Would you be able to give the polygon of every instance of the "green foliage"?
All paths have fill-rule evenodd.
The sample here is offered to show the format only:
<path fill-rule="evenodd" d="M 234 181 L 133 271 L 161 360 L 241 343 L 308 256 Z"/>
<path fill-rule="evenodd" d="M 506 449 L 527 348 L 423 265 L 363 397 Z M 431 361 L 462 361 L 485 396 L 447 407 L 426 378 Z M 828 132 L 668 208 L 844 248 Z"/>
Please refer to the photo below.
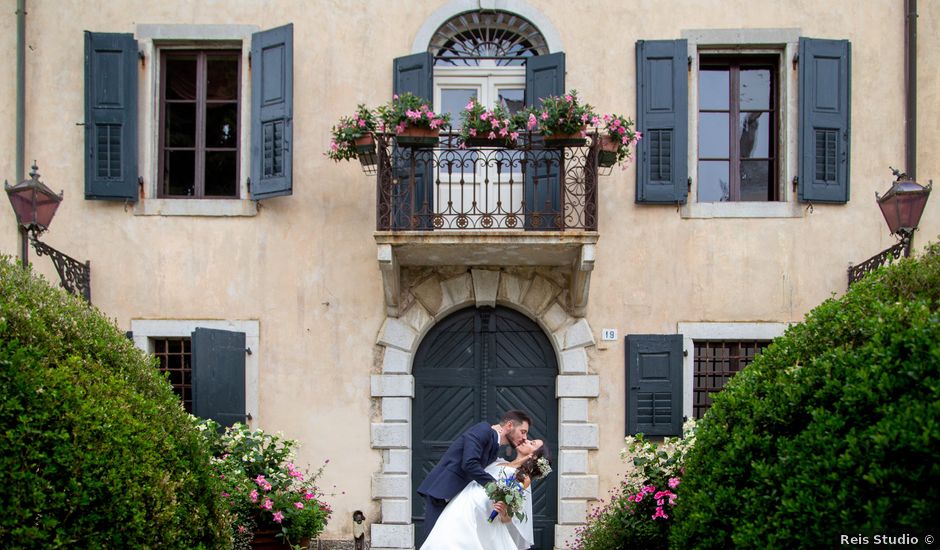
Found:
<path fill-rule="evenodd" d="M 541 107 L 526 109 L 528 114 L 537 121 L 538 129 L 543 135 L 564 134 L 573 134 L 585 131 L 587 125 L 596 124 L 598 117 L 590 104 L 581 103 L 576 90 L 571 90 L 568 94 L 561 96 L 550 96 L 542 99 Z"/>
<path fill-rule="evenodd" d="M 779 338 L 721 392 L 701 423 L 697 443 L 687 463 L 683 497 L 671 543 L 676 548 L 778 547 L 803 548 L 837 545 L 841 534 L 884 533 L 896 530 L 921 531 L 940 522 L 940 382 L 940 247 L 933 245 L 922 258 L 906 260 L 867 276 L 840 298 L 827 300 Z"/>
<path fill-rule="evenodd" d="M 238 422 L 221 433 L 216 422 L 208 420 L 199 425 L 214 455 L 213 464 L 225 488 L 222 494 L 230 510 L 232 519 L 231 529 L 236 548 L 248 548 L 255 532 L 259 530 L 275 531 L 277 537 L 297 548 L 302 548 L 306 539 L 315 538 L 325 527 L 332 511 L 315 484 L 323 472 L 325 464 L 310 476 L 292 463 L 297 442 L 259 429 L 252 430 Z"/>
<path fill-rule="evenodd" d="M 369 136 L 375 132 L 377 128 L 375 116 L 364 104 L 359 104 L 356 113 L 351 117 L 341 117 L 338 124 L 331 127 L 331 137 L 330 148 L 325 154 L 332 160 L 337 161 L 359 159 L 359 153 L 356 146 L 356 140 Z"/>
<path fill-rule="evenodd" d="M 137 548 L 223 548 L 229 545 L 226 510 L 219 497 L 220 487 L 212 471 L 207 447 L 164 378 L 144 355 L 106 318 L 78 298 L 73 297 L 35 277 L 8 257 L 0 257 L 0 424 L 6 428 L 0 440 L 0 468 L 6 476 L 4 491 L 0 491 L 0 547 Z"/>
<path fill-rule="evenodd" d="M 407 92 L 400 95 L 395 94 L 390 102 L 377 108 L 378 117 L 382 122 L 382 130 L 401 134 L 407 126 L 433 130 L 438 129 L 450 123 L 450 114 L 437 114 L 432 111 L 427 101 L 411 93 Z"/>
<path fill-rule="evenodd" d="M 694 420 L 689 420 L 683 427 L 683 436 L 679 438 L 667 438 L 659 445 L 647 440 L 641 435 L 626 438 L 626 446 L 621 452 L 621 458 L 627 463 L 627 470 L 623 480 L 611 492 L 610 502 L 593 510 L 586 525 L 578 530 L 578 534 L 573 546 L 576 550 L 612 550 L 632 548 L 667 548 L 670 530 L 673 524 L 672 509 L 679 501 L 681 481 L 684 462 L 695 442 L 697 428 Z"/>

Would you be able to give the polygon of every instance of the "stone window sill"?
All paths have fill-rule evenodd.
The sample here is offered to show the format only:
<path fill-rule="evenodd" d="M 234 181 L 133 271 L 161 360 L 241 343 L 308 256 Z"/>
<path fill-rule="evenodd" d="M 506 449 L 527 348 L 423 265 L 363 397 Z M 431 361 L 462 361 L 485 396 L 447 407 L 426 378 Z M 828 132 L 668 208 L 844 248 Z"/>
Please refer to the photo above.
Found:
<path fill-rule="evenodd" d="M 796 202 L 717 202 L 713 203 L 688 203 L 680 208 L 680 214 L 682 218 L 695 219 L 722 218 L 800 218 L 804 216 L 804 211 L 802 205 Z"/>
<path fill-rule="evenodd" d="M 239 199 L 162 199 L 146 198 L 137 202 L 134 207 L 134 214 L 141 216 L 190 216 L 213 217 L 252 217 L 258 214 L 256 201 Z"/>

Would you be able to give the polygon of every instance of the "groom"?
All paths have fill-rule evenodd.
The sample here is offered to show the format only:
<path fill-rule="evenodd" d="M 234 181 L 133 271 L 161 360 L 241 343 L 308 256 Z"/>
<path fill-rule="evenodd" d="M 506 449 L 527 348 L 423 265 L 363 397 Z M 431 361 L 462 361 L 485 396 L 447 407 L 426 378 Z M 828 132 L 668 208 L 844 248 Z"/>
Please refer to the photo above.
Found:
<path fill-rule="evenodd" d="M 431 531 L 448 501 L 464 489 L 471 480 L 477 481 L 480 485 L 485 487 L 487 483 L 497 481 L 483 469 L 496 459 L 499 446 L 508 444 L 514 448 L 526 440 L 531 422 L 529 416 L 525 412 L 518 410 L 510 410 L 503 414 L 498 424 L 490 425 L 485 422 L 481 422 L 471 427 L 457 438 L 449 447 L 441 459 L 418 488 L 418 493 L 426 498 L 424 531 L 426 537 Z"/>

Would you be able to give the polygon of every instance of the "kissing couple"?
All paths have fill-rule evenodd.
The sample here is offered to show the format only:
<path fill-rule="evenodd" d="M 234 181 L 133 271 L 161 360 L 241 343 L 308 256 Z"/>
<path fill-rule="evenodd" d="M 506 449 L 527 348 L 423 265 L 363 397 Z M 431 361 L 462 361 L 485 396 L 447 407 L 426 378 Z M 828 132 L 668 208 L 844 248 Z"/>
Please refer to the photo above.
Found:
<path fill-rule="evenodd" d="M 418 491 L 426 500 L 424 529 L 427 536 L 420 550 L 525 550 L 534 545 L 532 507 L 532 483 L 551 472 L 549 450 L 542 440 L 528 440 L 528 434 L 531 422 L 528 414 L 519 410 L 510 410 L 503 414 L 498 424 L 478 423 L 460 435 L 449 447 L 441 459 L 419 486 Z M 521 520 L 510 516 L 505 503 L 490 500 L 485 489 L 488 483 L 502 483 L 513 475 L 523 488 L 525 518 Z M 514 448 L 517 454 L 511 462 L 496 458 L 499 447 L 507 444 Z M 499 517 L 491 523 L 488 519 L 494 509 Z"/>

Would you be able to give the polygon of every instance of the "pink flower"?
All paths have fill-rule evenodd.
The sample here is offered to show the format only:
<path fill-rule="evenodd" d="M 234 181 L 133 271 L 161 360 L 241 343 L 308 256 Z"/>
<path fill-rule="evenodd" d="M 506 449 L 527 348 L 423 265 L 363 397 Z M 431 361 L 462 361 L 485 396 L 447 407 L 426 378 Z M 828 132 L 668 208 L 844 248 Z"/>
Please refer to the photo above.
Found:
<path fill-rule="evenodd" d="M 402 122 L 397 125 L 395 130 L 397 134 L 401 134 L 404 130 L 406 126 L 407 125 L 403 122 Z"/>
<path fill-rule="evenodd" d="M 298 509 L 302 509 L 304 508 L 304 504 L 301 502 L 299 501 L 294 503 L 294 507 Z"/>
<path fill-rule="evenodd" d="M 272 489 L 272 485 L 269 483 L 265 482 L 263 486 L 262 487 L 265 491 L 269 491 Z"/>
<path fill-rule="evenodd" d="M 364 119 L 359 119 L 358 124 L 358 126 L 362 128 L 366 127 L 366 120 Z"/>
<path fill-rule="evenodd" d="M 306 492 L 304 495 L 304 499 L 308 501 L 313 499 L 315 498 L 314 494 L 310 492 Z"/>
<path fill-rule="evenodd" d="M 644 495 L 645 494 L 641 491 L 632 497 L 633 502 L 640 503 L 643 499 Z"/>
<path fill-rule="evenodd" d="M 549 117 L 548 113 L 546 112 L 542 112 L 540 118 L 543 120 L 547 120 Z"/>
<path fill-rule="evenodd" d="M 472 128 L 471 127 L 468 131 L 468 132 L 471 137 L 475 137 L 477 134 L 477 133 L 476 129 Z"/>
<path fill-rule="evenodd" d="M 254 481 L 260 486 L 262 486 L 266 481 L 265 482 L 265 477 L 262 475 L 258 475 L 255 479 Z"/>
<path fill-rule="evenodd" d="M 258 494 L 257 490 L 252 490 L 249 495 L 250 500 L 254 503 L 258 501 Z"/>
<path fill-rule="evenodd" d="M 567 102 L 572 102 L 573 100 L 573 96 L 569 94 L 566 94 L 564 97 Z"/>
<path fill-rule="evenodd" d="M 642 133 L 636 130 L 634 139 L 638 142 L 641 138 L 642 140 Z"/>
<path fill-rule="evenodd" d="M 335 141 L 331 141 L 330 146 L 331 151 L 335 151 L 334 152 L 338 151 L 339 147 L 338 145 Z"/>
<path fill-rule="evenodd" d="M 652 515 L 652 519 L 655 519 L 653 520 L 660 518 L 667 519 L 670 517 L 666 514 L 665 514 L 662 507 L 657 507 L 656 513 Z"/>
<path fill-rule="evenodd" d="M 497 136 L 496 136 L 495 132 L 491 132 L 493 131 L 489 132 L 488 137 L 490 139 L 496 139 Z"/>
<path fill-rule="evenodd" d="M 472 110 L 474 107 L 474 101 L 471 99 L 468 103 L 465 108 L 467 110 Z"/>
<path fill-rule="evenodd" d="M 278 511 L 278 512 L 274 513 L 272 518 L 275 522 L 280 523 L 281 523 L 284 518 L 284 516 L 282 512 Z"/>
<path fill-rule="evenodd" d="M 267 510 L 271 510 L 273 507 L 273 501 L 270 499 L 265 499 L 264 503 L 260 506 L 263 508 Z"/>
<path fill-rule="evenodd" d="M 536 126 L 537 122 L 535 115 L 530 113 L 527 124 L 527 130 L 531 130 Z"/>
<path fill-rule="evenodd" d="M 491 128 L 494 129 L 499 128 L 501 122 L 497 119 L 493 118 L 491 119 L 490 120 Z"/>
<path fill-rule="evenodd" d="M 230 494 L 224 491 L 220 494 L 223 495 L 221 496 L 226 498 L 230 496 Z"/>
<path fill-rule="evenodd" d="M 489 112 L 484 111 L 480 116 L 480 120 L 484 121 L 488 120 L 489 116 Z"/>
<path fill-rule="evenodd" d="M 246 531 L 246 530 L 245 526 L 241 525 L 239 525 L 238 528 L 238 532 L 241 533 L 245 533 Z"/>
<path fill-rule="evenodd" d="M 505 137 L 509 134 L 508 128 L 504 127 L 500 129 L 499 134 L 500 136 Z"/>
<path fill-rule="evenodd" d="M 624 136 L 621 140 L 621 143 L 624 145 L 629 145 L 630 143 L 629 137 L 628 136 Z"/>
<path fill-rule="evenodd" d="M 516 141 L 518 138 L 518 132 L 513 132 L 511 133 L 510 134 L 510 138 L 512 141 Z"/>
<path fill-rule="evenodd" d="M 443 119 L 432 119 L 429 125 L 431 129 L 436 129 L 443 123 Z"/>
<path fill-rule="evenodd" d="M 668 479 L 668 485 L 670 488 L 674 489 L 679 486 L 680 482 L 680 478 L 676 477 Z"/>
<path fill-rule="evenodd" d="M 595 115 L 596 116 L 593 116 L 591 120 L 591 124 L 595 126 L 599 126 L 600 125 L 600 121 L 599 117 Z"/>
<path fill-rule="evenodd" d="M 647 485 L 642 488 L 642 492 L 645 493 L 652 494 L 656 492 L 656 490 L 655 486 L 651 485 Z"/>
<path fill-rule="evenodd" d="M 590 118 L 588 114 L 586 113 L 581 116 L 581 120 L 583 123 L 587 123 Z"/>
<path fill-rule="evenodd" d="M 398 100 L 399 98 L 400 97 L 396 94 L 393 94 L 392 99 L 394 100 Z"/>

